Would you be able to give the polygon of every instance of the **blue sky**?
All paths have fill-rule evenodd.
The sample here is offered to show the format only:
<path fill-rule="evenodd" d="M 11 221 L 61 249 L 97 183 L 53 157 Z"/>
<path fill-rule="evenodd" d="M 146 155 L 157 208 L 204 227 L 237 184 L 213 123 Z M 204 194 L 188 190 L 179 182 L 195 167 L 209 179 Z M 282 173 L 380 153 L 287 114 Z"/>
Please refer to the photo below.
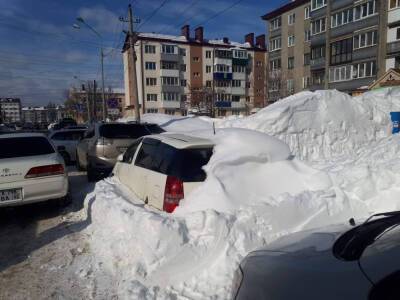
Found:
<path fill-rule="evenodd" d="M 73 85 L 77 86 L 83 81 L 96 79 L 100 82 L 100 58 L 99 54 L 100 40 L 88 30 L 83 27 L 79 30 L 72 27 L 76 17 L 81 16 L 102 35 L 106 54 L 105 63 L 105 76 L 106 86 L 123 87 L 123 70 L 121 48 L 124 36 L 121 31 L 127 26 L 118 20 L 119 16 L 126 16 L 128 3 L 132 3 L 135 15 L 144 21 L 164 0 L 104 0 L 100 1 L 56 0 L 0 0 L 0 97 L 20 97 L 24 105 L 44 105 L 49 102 L 62 103 L 65 99 L 65 91 Z M 138 27 L 139 31 L 172 34 L 179 34 L 181 25 L 185 22 L 190 24 L 192 30 L 197 25 L 204 25 L 206 38 L 221 38 L 226 36 L 235 41 L 243 41 L 245 33 L 252 32 L 259 34 L 265 33 L 265 25 L 260 16 L 270 10 L 288 1 L 278 0 L 266 1 L 252 0 L 243 0 L 231 9 L 214 19 L 204 23 L 208 18 L 238 1 L 234 0 L 168 0 L 162 8 L 149 20 Z"/>

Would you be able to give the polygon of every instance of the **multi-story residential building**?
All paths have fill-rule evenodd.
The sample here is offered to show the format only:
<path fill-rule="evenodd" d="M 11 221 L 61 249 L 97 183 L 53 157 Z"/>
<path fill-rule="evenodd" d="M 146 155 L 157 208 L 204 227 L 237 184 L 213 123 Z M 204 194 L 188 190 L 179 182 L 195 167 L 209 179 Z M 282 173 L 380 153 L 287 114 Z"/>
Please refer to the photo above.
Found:
<path fill-rule="evenodd" d="M 280 51 L 282 60 L 287 58 L 284 51 L 290 51 L 291 39 L 298 40 L 301 33 L 295 33 L 293 38 L 290 38 L 290 32 L 285 27 L 286 22 L 295 24 L 294 28 L 303 24 L 305 31 L 309 30 L 309 51 L 307 46 L 303 52 L 299 52 L 297 59 L 304 55 L 310 61 L 310 81 L 308 85 L 311 90 L 322 89 L 337 89 L 352 94 L 369 86 L 389 69 L 396 66 L 396 56 L 400 56 L 400 43 L 397 43 L 397 29 L 400 19 L 400 14 L 397 10 L 398 5 L 397 0 L 360 0 L 356 1 L 350 0 L 335 1 L 331 0 L 314 0 L 308 1 L 296 0 L 262 17 L 268 22 L 270 28 L 279 27 L 282 44 Z M 270 43 L 270 52 L 275 38 L 274 31 L 270 29 L 269 39 Z M 294 93 L 304 89 L 295 85 Z M 284 44 L 284 38 L 289 35 L 288 45 Z M 274 19 L 281 18 L 281 25 Z M 288 78 L 288 87 L 291 87 L 290 78 Z M 270 63 L 274 55 L 270 54 Z M 398 37 L 400 40 L 400 28 Z M 290 16 L 294 14 L 295 18 Z"/>
<path fill-rule="evenodd" d="M 21 122 L 21 102 L 19 98 L 0 98 L 0 121 L 4 122 L 5 123 L 17 123 Z"/>
<path fill-rule="evenodd" d="M 136 66 L 139 103 L 141 107 L 142 113 L 162 113 L 174 115 L 184 115 L 188 112 L 208 113 L 213 112 L 217 116 L 222 116 L 234 114 L 248 114 L 252 109 L 264 107 L 266 103 L 266 91 L 265 87 L 266 75 L 266 58 L 265 35 L 258 36 L 255 40 L 254 34 L 247 35 L 244 43 L 231 42 L 227 37 L 220 40 L 205 40 L 203 27 L 195 28 L 194 37 L 190 36 L 190 27 L 186 24 L 182 29 L 180 36 L 175 36 L 145 33 L 139 33 L 135 47 L 137 59 Z M 132 66 L 132 53 L 127 39 L 123 51 L 125 74 L 125 80 L 126 100 L 128 111 L 133 107 L 134 99 L 133 79 L 131 74 Z"/>
<path fill-rule="evenodd" d="M 41 124 L 47 124 L 59 121 L 66 116 L 65 108 L 62 106 L 55 106 L 51 106 L 31 107 L 22 107 L 22 120 L 24 123 Z"/>

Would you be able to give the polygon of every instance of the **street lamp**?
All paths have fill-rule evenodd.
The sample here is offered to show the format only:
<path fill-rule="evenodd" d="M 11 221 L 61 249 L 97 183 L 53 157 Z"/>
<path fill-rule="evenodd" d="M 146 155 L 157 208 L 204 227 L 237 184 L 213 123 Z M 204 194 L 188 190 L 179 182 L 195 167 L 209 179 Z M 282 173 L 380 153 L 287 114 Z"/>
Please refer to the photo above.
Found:
<path fill-rule="evenodd" d="M 91 26 L 81 17 L 77 17 L 76 20 L 79 23 L 84 25 L 98 37 L 100 41 L 101 46 L 100 49 L 101 65 L 102 83 L 102 101 L 103 119 L 105 122 L 106 118 L 106 106 L 105 93 L 104 72 L 104 58 L 103 43 L 103 39 L 100 33 L 99 33 Z M 73 24 L 73 28 L 77 29 L 81 29 L 81 26 L 78 24 Z"/>

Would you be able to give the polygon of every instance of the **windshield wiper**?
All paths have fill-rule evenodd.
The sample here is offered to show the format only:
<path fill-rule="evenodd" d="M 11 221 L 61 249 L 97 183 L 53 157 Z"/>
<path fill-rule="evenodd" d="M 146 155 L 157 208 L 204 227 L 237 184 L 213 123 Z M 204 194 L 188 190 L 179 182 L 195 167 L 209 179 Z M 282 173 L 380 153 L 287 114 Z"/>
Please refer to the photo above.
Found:
<path fill-rule="evenodd" d="M 389 228 L 400 223 L 400 211 L 395 211 L 391 212 L 373 214 L 360 225 L 348 231 L 338 238 L 333 247 L 333 253 L 338 259 L 349 261 L 358 260 L 361 256 L 364 250 L 370 245 L 375 242 L 376 239 Z M 374 217 L 384 217 L 377 220 L 372 220 Z M 350 220 L 350 224 L 355 224 L 354 219 Z"/>

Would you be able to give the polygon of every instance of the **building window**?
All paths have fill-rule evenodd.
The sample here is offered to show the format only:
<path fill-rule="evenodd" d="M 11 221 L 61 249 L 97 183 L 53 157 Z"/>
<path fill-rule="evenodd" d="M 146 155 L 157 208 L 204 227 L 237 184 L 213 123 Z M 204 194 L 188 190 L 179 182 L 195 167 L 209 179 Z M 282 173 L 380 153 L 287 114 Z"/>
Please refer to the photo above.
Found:
<path fill-rule="evenodd" d="M 146 78 L 146 86 L 153 86 L 157 85 L 157 79 L 155 78 Z"/>
<path fill-rule="evenodd" d="M 233 50 L 233 57 L 236 58 L 244 59 L 248 57 L 248 55 L 246 51 L 242 50 Z"/>
<path fill-rule="evenodd" d="M 181 64 L 180 66 L 180 70 L 183 72 L 186 72 L 186 64 Z"/>
<path fill-rule="evenodd" d="M 311 78 L 308 76 L 304 77 L 303 78 L 303 89 L 308 89 L 311 85 Z"/>
<path fill-rule="evenodd" d="M 304 62 L 304 66 L 306 66 L 310 65 L 310 53 L 306 53 L 305 55 L 304 53 L 304 60 L 303 58 Z"/>
<path fill-rule="evenodd" d="M 258 67 L 262 67 L 263 64 L 262 61 L 256 61 L 256 66 Z"/>
<path fill-rule="evenodd" d="M 400 27 L 399 27 L 397 28 L 396 29 L 396 40 L 400 40 Z"/>
<path fill-rule="evenodd" d="M 155 70 L 156 68 L 156 63 L 154 62 L 146 62 L 145 65 L 145 69 L 148 70 Z"/>
<path fill-rule="evenodd" d="M 307 7 L 306 6 L 304 10 L 305 20 L 306 20 L 310 18 L 310 8 L 312 7 L 308 6 Z"/>
<path fill-rule="evenodd" d="M 251 83 L 250 82 L 246 82 L 246 88 L 251 88 Z"/>
<path fill-rule="evenodd" d="M 174 70 L 178 70 L 178 64 L 176 62 L 166 61 L 161 61 L 161 69 Z"/>
<path fill-rule="evenodd" d="M 181 56 L 186 56 L 186 49 L 182 48 L 179 48 L 179 52 Z"/>
<path fill-rule="evenodd" d="M 325 72 L 323 71 L 312 72 L 312 83 L 315 85 L 323 85 L 325 82 Z"/>
<path fill-rule="evenodd" d="M 372 0 L 354 7 L 354 19 L 355 21 L 370 17 L 370 16 L 375 15 L 377 11 L 376 8 L 376 0 Z"/>
<path fill-rule="evenodd" d="M 291 13 L 293 14 L 288 15 L 288 25 L 293 25 L 295 22 L 295 13 Z"/>
<path fill-rule="evenodd" d="M 206 68 L 206 73 L 211 73 L 211 66 L 207 65 Z"/>
<path fill-rule="evenodd" d="M 197 78 L 200 77 L 200 73 L 199 72 L 195 72 L 194 71 L 193 76 Z"/>
<path fill-rule="evenodd" d="M 311 49 L 311 60 L 315 60 L 323 58 L 325 58 L 325 46 L 320 46 Z"/>
<path fill-rule="evenodd" d="M 378 35 L 377 31 L 372 31 L 364 33 L 356 35 L 355 35 L 353 39 L 354 41 L 354 49 L 358 49 L 368 47 L 373 46 L 377 44 L 377 39 L 378 39 L 377 35 Z"/>
<path fill-rule="evenodd" d="M 389 9 L 394 9 L 400 7 L 400 0 L 390 0 L 389 3 Z"/>
<path fill-rule="evenodd" d="M 164 92 L 163 94 L 162 92 L 162 100 L 165 101 L 179 101 L 180 95 L 179 93 Z"/>
<path fill-rule="evenodd" d="M 145 110 L 147 111 L 145 112 L 150 113 L 158 113 L 158 109 L 154 108 L 150 108 Z"/>
<path fill-rule="evenodd" d="M 177 54 L 177 47 L 173 45 L 162 45 L 162 53 L 167 54 Z"/>
<path fill-rule="evenodd" d="M 331 27 L 333 28 L 341 26 L 352 22 L 353 20 L 353 9 L 346 9 L 346 10 L 336 13 L 331 16 Z"/>
<path fill-rule="evenodd" d="M 245 73 L 246 69 L 244 66 L 233 65 L 233 72 L 238 73 Z"/>
<path fill-rule="evenodd" d="M 207 50 L 206 53 L 206 58 L 211 58 L 211 56 L 212 52 Z"/>
<path fill-rule="evenodd" d="M 341 64 L 352 61 L 352 53 L 353 49 L 352 44 L 352 38 L 348 38 L 348 39 L 343 40 L 332 43 L 331 42 L 330 48 L 331 54 L 330 61 L 332 65 L 339 64 Z"/>
<path fill-rule="evenodd" d="M 199 57 L 193 57 L 193 62 L 199 62 L 200 61 Z"/>
<path fill-rule="evenodd" d="M 208 80 L 206 82 L 206 87 L 212 87 L 212 81 Z"/>
<path fill-rule="evenodd" d="M 294 57 L 289 57 L 288 60 L 288 69 L 294 69 Z"/>
<path fill-rule="evenodd" d="M 218 87 L 230 87 L 231 85 L 232 84 L 228 81 L 215 81 L 215 86 Z"/>
<path fill-rule="evenodd" d="M 179 81 L 181 82 L 180 83 L 182 87 L 186 87 L 187 83 L 188 82 L 184 79 Z"/>
<path fill-rule="evenodd" d="M 273 71 L 280 70 L 281 68 L 281 60 L 280 58 L 276 58 L 278 59 L 270 60 L 270 70 Z"/>
<path fill-rule="evenodd" d="M 241 82 L 243 81 L 239 80 L 232 80 L 232 87 L 241 87 Z"/>
<path fill-rule="evenodd" d="M 353 65 L 353 78 L 356 79 L 370 77 L 372 77 L 376 75 L 376 62 L 374 61 L 368 61 L 370 62 L 358 63 Z"/>
<path fill-rule="evenodd" d="M 279 29 L 281 26 L 281 17 L 277 17 L 279 18 L 276 18 L 272 20 L 271 21 L 270 23 L 271 27 L 270 25 L 271 30 Z"/>
<path fill-rule="evenodd" d="M 294 92 L 294 80 L 292 79 L 288 79 L 287 82 L 287 90 L 289 94 L 293 94 Z"/>
<path fill-rule="evenodd" d="M 282 49 L 281 48 L 281 37 L 276 38 L 272 39 L 270 41 L 270 51 L 274 51 Z"/>
<path fill-rule="evenodd" d="M 310 42 L 311 40 L 311 31 L 312 30 L 308 29 L 306 30 L 305 31 L 305 42 Z"/>
<path fill-rule="evenodd" d="M 315 10 L 323 7 L 326 6 L 327 0 L 312 0 L 311 3 L 311 10 Z"/>
<path fill-rule="evenodd" d="M 157 101 L 157 94 L 147 94 L 147 101 Z"/>
<path fill-rule="evenodd" d="M 232 102 L 240 102 L 240 95 L 232 95 Z"/>
<path fill-rule="evenodd" d="M 214 66 L 214 71 L 220 73 L 230 73 L 230 67 L 231 66 L 222 64 L 218 64 Z"/>
<path fill-rule="evenodd" d="M 352 68 L 351 64 L 346 66 L 334 67 L 329 69 L 329 82 L 339 82 L 344 81 L 351 80 L 352 74 Z"/>
<path fill-rule="evenodd" d="M 293 35 L 289 36 L 288 37 L 288 47 L 291 47 L 295 45 L 295 36 Z"/>
<path fill-rule="evenodd" d="M 217 101 L 231 101 L 231 94 L 217 93 L 219 94 L 216 94 Z"/>
<path fill-rule="evenodd" d="M 178 78 L 176 77 L 161 77 L 162 83 L 162 85 L 175 86 L 179 85 L 178 84 Z"/>
<path fill-rule="evenodd" d="M 322 33 L 326 31 L 326 18 L 322 18 L 311 22 L 311 34 L 314 35 Z"/>
<path fill-rule="evenodd" d="M 145 53 L 151 54 L 155 54 L 156 52 L 156 47 L 152 45 L 145 45 Z"/>

